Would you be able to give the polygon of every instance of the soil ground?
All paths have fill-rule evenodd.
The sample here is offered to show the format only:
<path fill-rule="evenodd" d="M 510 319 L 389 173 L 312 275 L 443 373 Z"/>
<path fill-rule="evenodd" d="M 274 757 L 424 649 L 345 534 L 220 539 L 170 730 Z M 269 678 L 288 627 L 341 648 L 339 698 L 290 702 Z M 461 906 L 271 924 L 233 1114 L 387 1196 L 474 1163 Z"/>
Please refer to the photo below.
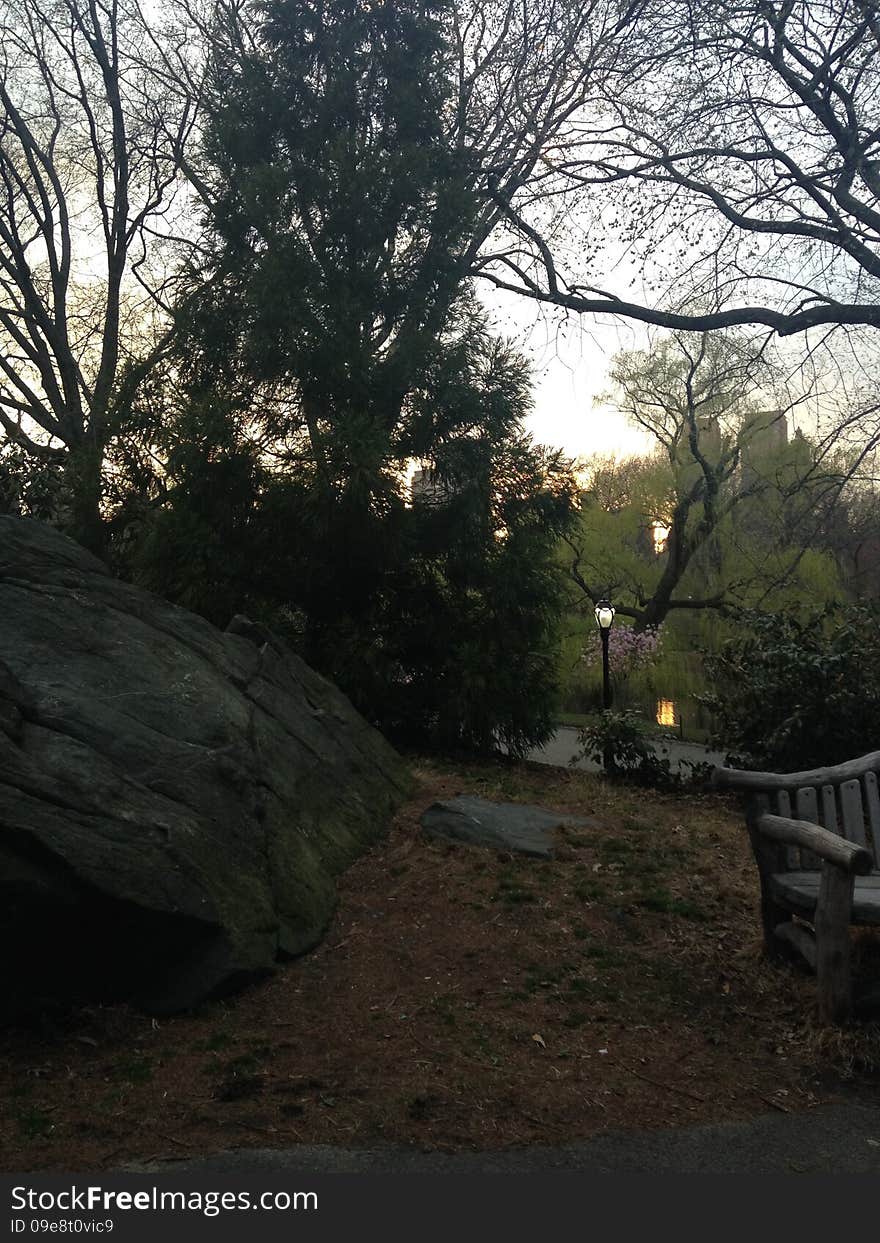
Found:
<path fill-rule="evenodd" d="M 326 1144 L 356 1148 L 402 1145 L 445 1152 L 571 1143 L 609 1130 L 686 1126 L 808 1110 L 820 1103 L 872 1096 L 874 1072 L 880 1064 L 880 1025 L 824 1030 L 815 1019 L 815 981 L 794 967 L 773 967 L 763 959 L 758 927 L 756 873 L 735 804 L 713 794 L 669 795 L 611 785 L 588 773 L 511 763 L 457 764 L 415 759 L 416 794 L 397 816 L 387 837 L 339 879 L 339 907 L 322 946 L 239 995 L 172 1019 L 154 1021 L 120 1005 L 82 1007 L 5 1033 L 0 1041 L 0 1165 L 7 1170 L 90 1170 L 236 1148 Z M 418 816 L 432 801 L 458 793 L 539 804 L 596 818 L 595 829 L 570 833 L 551 862 L 426 840 Z M 856 969 L 876 968 L 876 941 L 864 939 Z"/>

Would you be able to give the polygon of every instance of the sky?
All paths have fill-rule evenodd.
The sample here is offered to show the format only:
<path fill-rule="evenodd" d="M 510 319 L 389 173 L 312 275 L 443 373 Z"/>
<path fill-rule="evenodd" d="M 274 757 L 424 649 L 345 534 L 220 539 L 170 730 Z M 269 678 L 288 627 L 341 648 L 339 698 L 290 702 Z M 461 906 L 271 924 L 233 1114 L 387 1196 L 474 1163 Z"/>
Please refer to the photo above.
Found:
<path fill-rule="evenodd" d="M 497 331 L 515 340 L 519 349 L 532 361 L 534 380 L 534 411 L 525 424 L 537 442 L 559 449 L 574 457 L 601 455 L 629 456 L 646 453 L 654 446 L 650 435 L 636 428 L 609 403 L 599 400 L 609 385 L 608 375 L 611 358 L 619 350 L 645 348 L 647 339 L 644 329 L 638 325 L 612 321 L 611 317 L 564 316 L 550 308 L 542 308 L 524 298 L 495 290 L 482 294 Z"/>
<path fill-rule="evenodd" d="M 594 455 L 624 457 L 649 454 L 657 443 L 644 429 L 637 428 L 615 408 L 608 392 L 611 360 L 620 350 L 649 349 L 658 334 L 639 322 L 610 317 L 566 315 L 554 308 L 541 306 L 524 297 L 493 289 L 480 291 L 495 331 L 512 339 L 532 363 L 534 411 L 525 424 L 535 440 L 577 458 Z M 810 435 L 840 422 L 841 412 L 853 404 L 857 383 L 876 385 L 877 359 L 872 343 L 853 331 L 841 340 L 827 338 L 827 357 L 819 343 L 828 335 L 822 332 L 808 342 L 800 335 L 783 344 L 776 340 L 777 362 L 789 376 L 792 398 L 809 381 L 798 373 L 808 344 L 817 351 L 812 360 L 816 367 L 815 398 L 793 406 L 789 417 L 789 435 L 795 426 Z"/>

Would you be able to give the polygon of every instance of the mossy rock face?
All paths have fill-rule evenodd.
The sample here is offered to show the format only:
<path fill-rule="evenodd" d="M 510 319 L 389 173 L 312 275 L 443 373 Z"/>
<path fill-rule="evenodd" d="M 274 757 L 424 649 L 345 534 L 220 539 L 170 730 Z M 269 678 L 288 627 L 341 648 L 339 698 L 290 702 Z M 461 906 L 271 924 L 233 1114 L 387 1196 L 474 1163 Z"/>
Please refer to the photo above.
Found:
<path fill-rule="evenodd" d="M 17 957 L 7 1003 L 69 995 L 127 999 L 157 1013 L 184 1009 L 271 968 L 278 956 L 301 953 L 318 942 L 334 908 L 336 875 L 383 832 L 410 784 L 403 761 L 337 690 L 264 629 L 237 617 L 225 634 L 193 614 L 113 578 L 103 563 L 41 523 L 2 516 L 0 520 L 0 935 Z"/>

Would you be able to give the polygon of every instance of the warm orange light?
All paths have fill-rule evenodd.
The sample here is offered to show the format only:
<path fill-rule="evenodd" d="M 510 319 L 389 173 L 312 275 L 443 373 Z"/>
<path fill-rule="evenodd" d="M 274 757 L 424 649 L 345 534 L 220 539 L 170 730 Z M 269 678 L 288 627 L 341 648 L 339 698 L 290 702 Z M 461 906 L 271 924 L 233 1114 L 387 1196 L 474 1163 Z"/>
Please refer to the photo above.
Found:
<path fill-rule="evenodd" d="M 665 726 L 675 726 L 675 706 L 674 702 L 666 699 L 661 699 L 657 701 L 656 721 L 658 725 Z"/>
<path fill-rule="evenodd" d="M 663 523 L 658 521 L 653 523 L 652 528 L 652 535 L 654 551 L 656 555 L 662 554 L 666 549 L 670 528 Z"/>

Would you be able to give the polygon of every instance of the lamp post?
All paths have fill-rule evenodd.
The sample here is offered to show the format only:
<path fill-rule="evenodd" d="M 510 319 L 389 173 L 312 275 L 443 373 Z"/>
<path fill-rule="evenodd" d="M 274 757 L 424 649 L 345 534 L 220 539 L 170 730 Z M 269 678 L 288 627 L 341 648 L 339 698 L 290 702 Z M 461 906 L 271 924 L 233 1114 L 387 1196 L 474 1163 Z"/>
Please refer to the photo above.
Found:
<path fill-rule="evenodd" d="M 614 621 L 615 609 L 608 599 L 602 599 L 596 604 L 594 612 L 597 624 L 599 628 L 602 645 L 603 671 L 603 710 L 607 711 L 612 706 L 609 666 L 609 634 Z"/>
<path fill-rule="evenodd" d="M 610 708 L 612 702 L 611 693 L 609 663 L 609 634 L 614 621 L 615 609 L 606 597 L 597 602 L 594 613 L 599 630 L 602 644 L 603 672 L 603 711 L 607 712 Z M 616 766 L 614 752 L 610 741 L 606 741 L 603 751 L 603 766 L 606 773 L 610 774 L 616 771 Z"/>

